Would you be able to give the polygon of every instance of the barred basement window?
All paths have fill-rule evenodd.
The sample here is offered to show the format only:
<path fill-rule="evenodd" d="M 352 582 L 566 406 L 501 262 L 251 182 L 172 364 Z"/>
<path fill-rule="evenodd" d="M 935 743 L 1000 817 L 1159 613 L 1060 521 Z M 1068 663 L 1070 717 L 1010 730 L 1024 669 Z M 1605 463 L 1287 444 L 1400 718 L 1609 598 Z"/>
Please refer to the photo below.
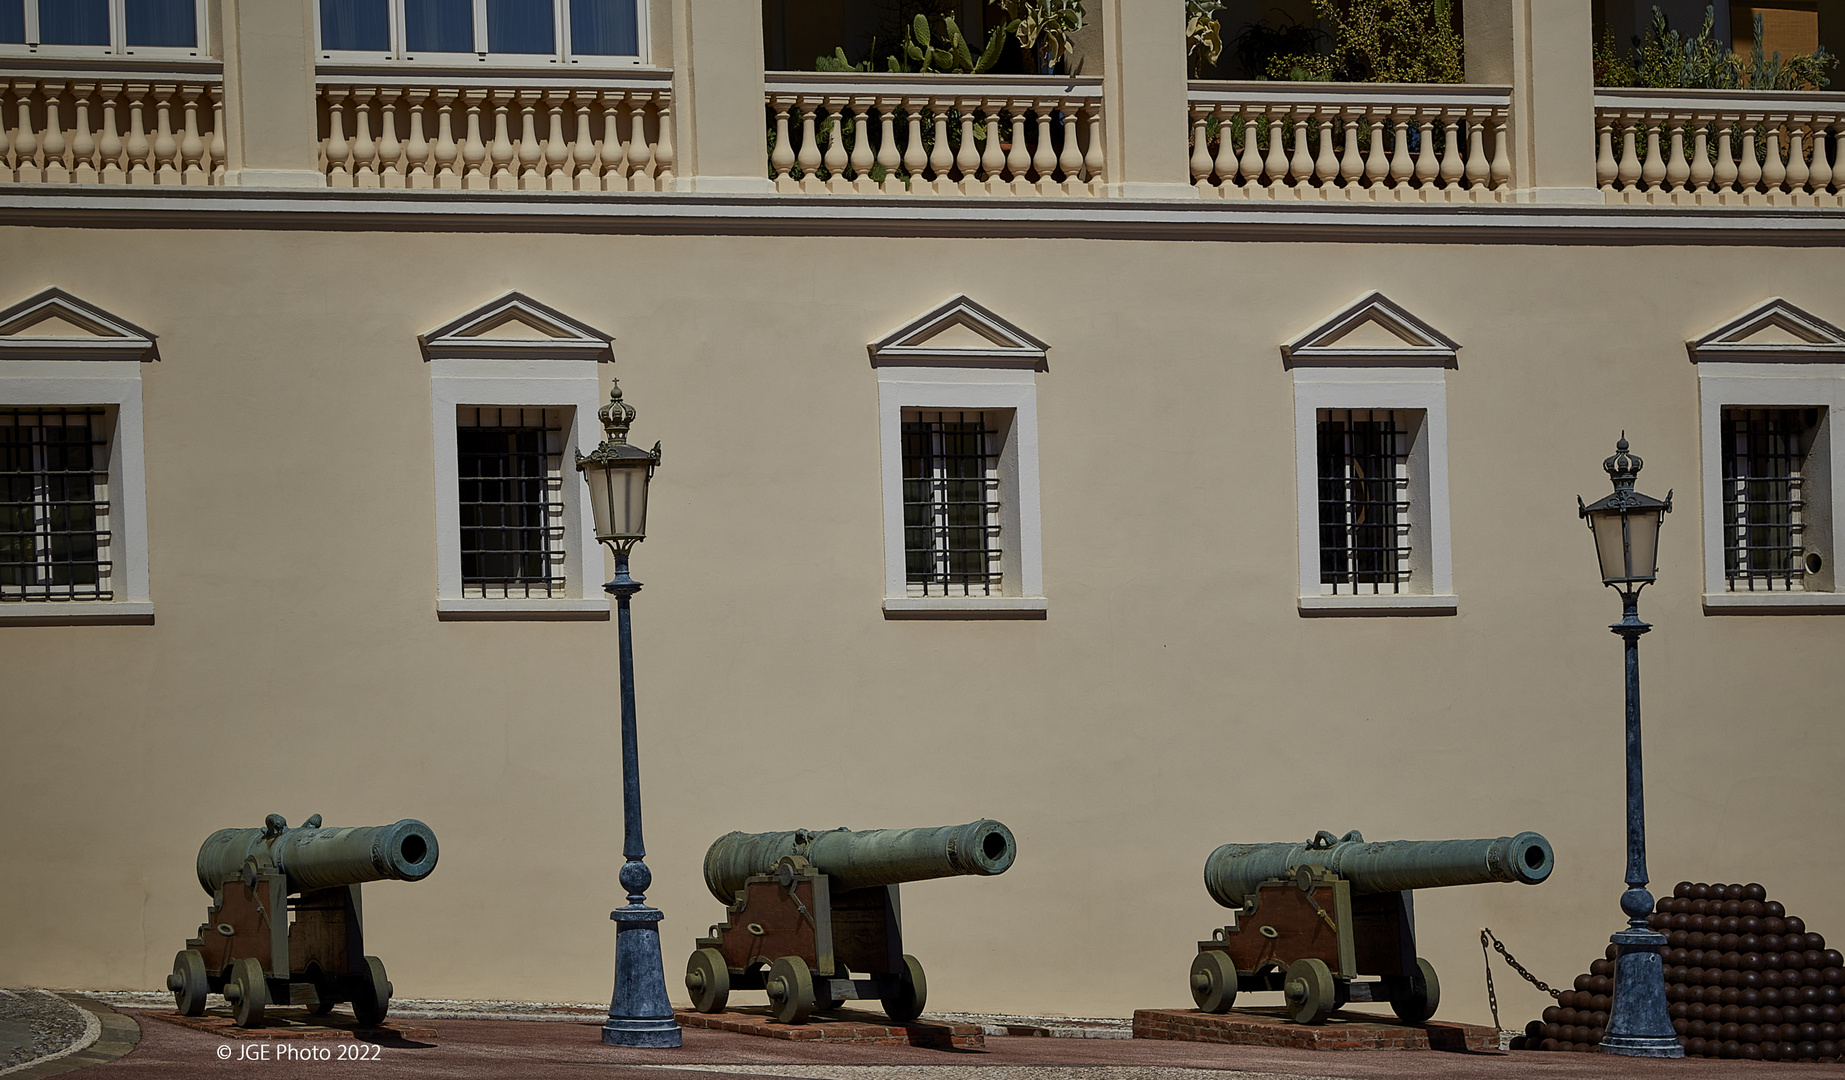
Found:
<path fill-rule="evenodd" d="M 457 448 L 463 597 L 489 598 L 562 596 L 565 583 L 561 568 L 565 557 L 562 483 L 567 410 L 561 408 L 464 406 L 458 408 Z"/>
<path fill-rule="evenodd" d="M 1317 414 L 1320 559 L 1322 588 L 1333 594 L 1371 594 L 1403 592 L 1410 576 L 1410 453 L 1416 418 L 1405 410 L 1321 409 Z"/>
<path fill-rule="evenodd" d="M 110 580 L 107 409 L 96 406 L 23 406 L 0 408 L 0 602 L 27 600 L 112 600 Z"/>
<path fill-rule="evenodd" d="M 1819 425 L 1820 408 L 1726 407 L 1722 409 L 1723 497 L 1723 529 L 1726 584 L 1730 591 L 1801 591 L 1807 570 L 1806 531 L 1806 459 Z"/>
<path fill-rule="evenodd" d="M 901 426 L 906 576 L 910 596 L 997 595 L 1001 592 L 998 461 L 1001 448 L 1003 416 L 989 411 L 905 409 Z"/>

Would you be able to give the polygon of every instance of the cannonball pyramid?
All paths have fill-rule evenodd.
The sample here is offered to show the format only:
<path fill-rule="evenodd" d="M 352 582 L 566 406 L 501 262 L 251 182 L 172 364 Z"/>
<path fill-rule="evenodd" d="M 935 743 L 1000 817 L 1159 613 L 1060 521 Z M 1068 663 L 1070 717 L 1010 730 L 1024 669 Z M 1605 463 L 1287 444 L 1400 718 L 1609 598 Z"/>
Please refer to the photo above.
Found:
<path fill-rule="evenodd" d="M 1799 918 L 1788 916 L 1782 904 L 1767 899 L 1763 886 L 1680 882 L 1671 896 L 1659 899 L 1648 924 L 1668 937 L 1664 960 L 1669 1015 L 1688 1056 L 1794 1061 L 1837 1060 L 1845 1032 L 1845 961 Z M 1526 1026 L 1522 1049 L 1596 1052 L 1606 1026 L 1613 990 L 1616 949 L 1611 943 L 1605 957 L 1593 962 L 1539 1019 Z"/>

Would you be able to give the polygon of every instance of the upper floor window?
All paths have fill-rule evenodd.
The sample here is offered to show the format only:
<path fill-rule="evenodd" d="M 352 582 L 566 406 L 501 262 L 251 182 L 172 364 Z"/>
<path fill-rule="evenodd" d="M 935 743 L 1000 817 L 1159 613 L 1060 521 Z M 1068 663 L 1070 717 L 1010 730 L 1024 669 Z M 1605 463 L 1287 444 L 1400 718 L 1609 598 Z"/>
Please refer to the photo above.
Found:
<path fill-rule="evenodd" d="M 196 57 L 204 54 L 203 33 L 207 0 L 0 0 L 0 49 L 56 56 L 105 56 Z"/>
<path fill-rule="evenodd" d="M 472 60 L 500 63 L 639 63 L 645 55 L 642 38 L 646 0 L 318 0 L 318 45 L 322 59 L 412 61 L 449 63 Z"/>
<path fill-rule="evenodd" d="M 905 408 L 902 423 L 904 539 L 908 596 L 1000 595 L 1003 590 L 1002 543 L 1014 538 L 1001 536 L 999 461 L 1011 410 L 926 410 Z"/>
<path fill-rule="evenodd" d="M 1723 514 L 1725 577 L 1730 591 L 1803 591 L 1808 570 L 1818 573 L 1824 568 L 1824 558 L 1808 543 L 1808 459 L 1820 430 L 1821 408 L 1721 408 L 1723 471 Z"/>
<path fill-rule="evenodd" d="M 112 599 L 108 517 L 108 449 L 106 410 L 101 407 L 0 407 L 0 600 Z"/>

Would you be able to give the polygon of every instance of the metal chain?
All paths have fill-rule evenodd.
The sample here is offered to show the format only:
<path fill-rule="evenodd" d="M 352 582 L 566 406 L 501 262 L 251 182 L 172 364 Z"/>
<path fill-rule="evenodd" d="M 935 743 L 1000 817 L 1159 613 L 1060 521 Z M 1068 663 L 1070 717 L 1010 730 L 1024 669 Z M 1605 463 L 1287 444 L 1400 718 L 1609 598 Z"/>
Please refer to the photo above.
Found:
<path fill-rule="evenodd" d="M 1488 948 L 1489 940 L 1493 950 L 1497 951 L 1516 972 L 1535 987 L 1554 998 L 1560 998 L 1561 993 L 1533 975 L 1515 958 L 1488 928 L 1483 928 L 1480 939 L 1486 968 L 1486 980 L 1489 1005 L 1497 1029 L 1500 1025 L 1496 993 L 1491 972 L 1490 955 Z"/>

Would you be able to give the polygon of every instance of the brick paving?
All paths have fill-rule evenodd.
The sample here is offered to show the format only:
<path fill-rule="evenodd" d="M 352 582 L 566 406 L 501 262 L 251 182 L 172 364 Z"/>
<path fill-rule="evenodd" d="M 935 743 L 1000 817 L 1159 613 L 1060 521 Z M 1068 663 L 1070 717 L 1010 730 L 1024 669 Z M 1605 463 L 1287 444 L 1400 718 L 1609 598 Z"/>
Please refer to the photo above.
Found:
<path fill-rule="evenodd" d="M 920 1021 L 900 1025 L 883 1016 L 861 1010 L 841 1009 L 798 1026 L 774 1022 L 764 1007 L 744 1007 L 714 1014 L 704 1014 L 688 1010 L 675 1010 L 682 1028 L 703 1028 L 782 1040 L 893 1046 L 905 1045 L 941 1049 L 984 1049 L 983 1029 L 980 1024 Z"/>
<path fill-rule="evenodd" d="M 1237 1010 L 1220 1016 L 1192 1010 L 1137 1010 L 1133 1017 L 1133 1034 L 1136 1039 L 1156 1039 L 1319 1050 L 1427 1050 L 1496 1051 L 1499 1047 L 1497 1029 L 1435 1020 L 1425 1025 L 1409 1025 L 1370 1015 L 1334 1012 L 1323 1025 L 1294 1024 L 1277 1010 Z"/>

